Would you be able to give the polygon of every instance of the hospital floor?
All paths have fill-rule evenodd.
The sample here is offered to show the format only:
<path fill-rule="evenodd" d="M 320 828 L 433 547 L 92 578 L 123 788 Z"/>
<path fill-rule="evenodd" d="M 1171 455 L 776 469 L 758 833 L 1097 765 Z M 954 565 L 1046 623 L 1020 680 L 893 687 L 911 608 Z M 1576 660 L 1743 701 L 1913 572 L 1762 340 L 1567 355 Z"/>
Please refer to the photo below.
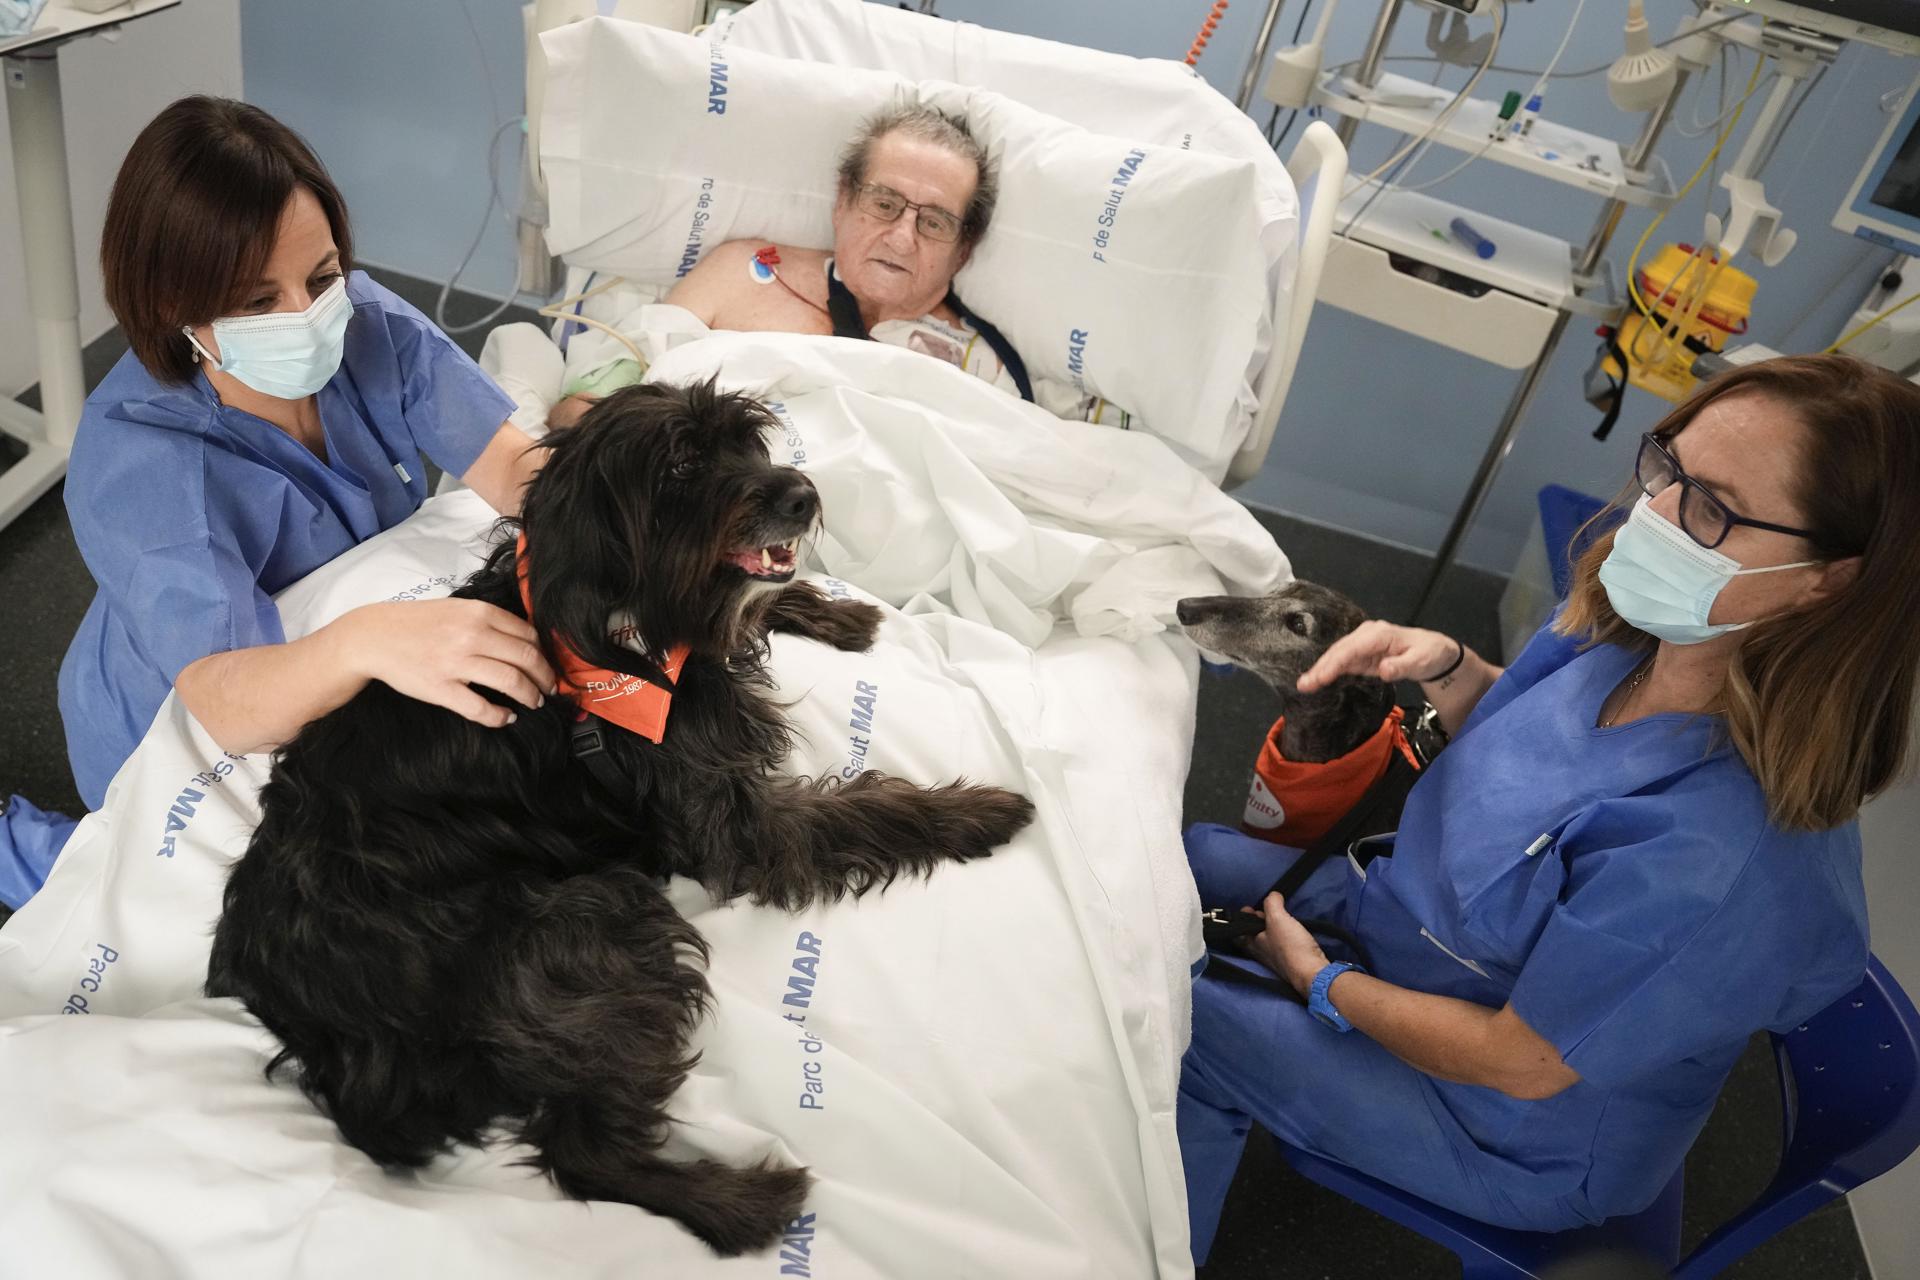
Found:
<path fill-rule="evenodd" d="M 67 765 L 54 685 L 60 658 L 94 592 L 55 489 L 0 535 L 0 690 L 0 796 L 17 791 L 46 808 L 81 811 Z M 1205 1280 L 1454 1280 L 1460 1269 L 1449 1252 L 1294 1174 L 1256 1131 L 1229 1197 Z M 1780 1118 L 1774 1070 L 1762 1036 L 1739 1064 L 1688 1163 L 1685 1238 L 1688 1248 L 1751 1200 L 1769 1180 L 1779 1155 Z M 1272 693 L 1253 677 L 1237 673 L 1203 680 L 1193 766 L 1186 793 L 1186 820 L 1237 821 L 1258 743 L 1276 713 Z M 1403 618 L 1423 579 L 1427 560 L 1418 554 L 1260 510 L 1299 574 L 1345 591 L 1376 617 Z M 1795 1226 L 1723 1274 L 1730 1280 L 1867 1280 L 1868 1272 L 1848 1210 L 1836 1204 Z M 1489 656 L 1500 652 L 1494 608 L 1504 581 L 1493 575 L 1460 570 L 1450 576 L 1429 622 Z M 125 350 L 116 330 L 88 347 L 85 365 L 90 388 Z M 374 270 L 374 276 L 425 310 L 432 306 L 434 286 Z M 481 300 L 454 295 L 455 319 L 485 312 Z M 476 354 L 482 333 L 456 339 Z M 516 308 L 498 322 L 535 317 Z"/>

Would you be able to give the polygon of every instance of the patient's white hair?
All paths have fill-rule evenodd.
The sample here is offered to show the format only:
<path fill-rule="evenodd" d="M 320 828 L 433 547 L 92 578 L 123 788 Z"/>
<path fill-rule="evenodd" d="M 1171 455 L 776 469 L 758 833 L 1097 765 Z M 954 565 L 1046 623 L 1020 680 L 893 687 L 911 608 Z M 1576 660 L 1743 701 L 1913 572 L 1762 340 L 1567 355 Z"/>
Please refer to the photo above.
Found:
<path fill-rule="evenodd" d="M 883 137 L 897 133 L 939 145 L 973 162 L 978 176 L 975 191 L 962 215 L 961 243 L 971 247 L 985 234 L 996 203 L 998 189 L 997 170 L 987 152 L 963 119 L 933 108 L 912 106 L 888 107 L 868 118 L 842 153 L 839 168 L 839 186 L 842 197 L 850 199 L 855 191 L 866 182 L 872 148 Z"/>

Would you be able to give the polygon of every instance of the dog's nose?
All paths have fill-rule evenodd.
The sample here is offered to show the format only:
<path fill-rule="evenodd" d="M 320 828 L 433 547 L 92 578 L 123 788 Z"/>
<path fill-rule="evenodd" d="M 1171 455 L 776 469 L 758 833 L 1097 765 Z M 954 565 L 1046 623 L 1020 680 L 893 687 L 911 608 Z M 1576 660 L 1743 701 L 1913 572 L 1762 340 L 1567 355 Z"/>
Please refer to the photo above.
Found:
<path fill-rule="evenodd" d="M 1176 617 L 1183 626 L 1191 626 L 1202 620 L 1209 611 L 1207 598 L 1185 598 L 1176 603 Z"/>
<path fill-rule="evenodd" d="M 818 495 L 813 483 L 803 475 L 795 475 L 774 498 L 771 504 L 773 510 L 779 517 L 796 521 L 810 521 L 818 511 Z"/>

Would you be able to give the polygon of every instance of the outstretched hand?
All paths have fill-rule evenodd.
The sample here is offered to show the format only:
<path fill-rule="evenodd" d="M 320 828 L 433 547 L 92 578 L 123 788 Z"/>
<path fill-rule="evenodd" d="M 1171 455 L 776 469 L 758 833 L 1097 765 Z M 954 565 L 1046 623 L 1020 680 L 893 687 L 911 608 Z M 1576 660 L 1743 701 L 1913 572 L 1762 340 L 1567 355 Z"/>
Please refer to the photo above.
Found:
<path fill-rule="evenodd" d="M 1453 639 L 1437 632 L 1370 619 L 1334 643 L 1296 683 L 1302 693 L 1316 692 L 1343 675 L 1369 676 L 1386 681 L 1426 679 L 1447 668 L 1459 652 Z"/>

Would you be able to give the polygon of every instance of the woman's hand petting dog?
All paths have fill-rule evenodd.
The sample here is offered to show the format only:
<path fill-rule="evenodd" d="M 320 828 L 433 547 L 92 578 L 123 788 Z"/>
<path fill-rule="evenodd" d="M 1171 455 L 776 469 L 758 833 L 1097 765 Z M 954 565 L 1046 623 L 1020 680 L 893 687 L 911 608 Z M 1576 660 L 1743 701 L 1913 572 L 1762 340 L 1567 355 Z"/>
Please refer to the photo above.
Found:
<path fill-rule="evenodd" d="M 539 648 L 536 631 L 525 619 L 494 605 L 470 598 L 380 603 L 354 610 L 336 623 L 351 668 L 370 680 L 378 680 L 406 696 L 444 708 L 484 726 L 498 728 L 513 723 L 516 713 L 489 700 L 469 686 L 484 686 L 529 709 L 538 708 L 555 689 L 555 675 Z"/>
<path fill-rule="evenodd" d="M 1315 977 L 1329 963 L 1326 955 L 1311 933 L 1288 913 L 1281 893 L 1268 893 L 1259 912 L 1250 906 L 1242 909 L 1248 913 L 1263 915 L 1267 928 L 1245 940 L 1247 952 L 1284 980 L 1305 998 Z"/>
<path fill-rule="evenodd" d="M 1457 656 L 1456 641 L 1438 632 L 1396 625 L 1378 620 L 1368 620 L 1332 644 L 1297 681 L 1300 693 L 1315 693 L 1343 675 L 1371 677 L 1390 682 L 1405 680 L 1419 681 L 1445 669 Z"/>

